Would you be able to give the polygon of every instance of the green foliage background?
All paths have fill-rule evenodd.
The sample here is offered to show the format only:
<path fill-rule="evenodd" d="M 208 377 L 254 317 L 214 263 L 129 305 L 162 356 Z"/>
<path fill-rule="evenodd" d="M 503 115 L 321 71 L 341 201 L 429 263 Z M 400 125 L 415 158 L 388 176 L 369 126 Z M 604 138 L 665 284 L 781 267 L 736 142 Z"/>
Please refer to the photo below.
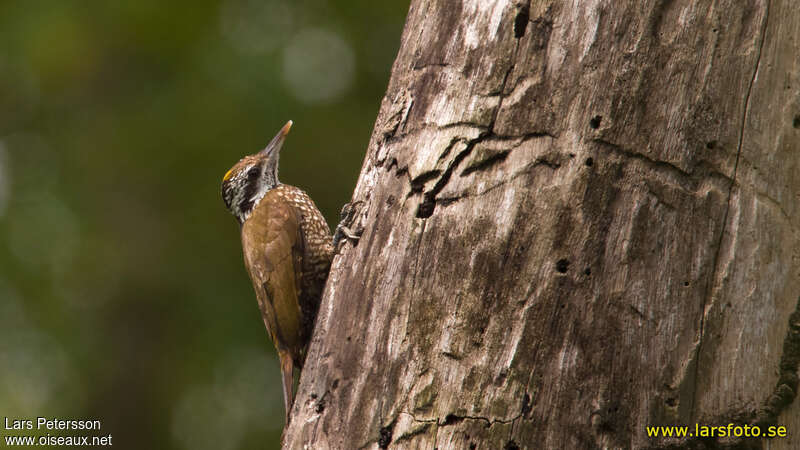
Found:
<path fill-rule="evenodd" d="M 281 180 L 307 190 L 333 227 L 342 204 L 349 200 L 397 48 L 408 3 L 371 1 L 211 0 L 168 2 L 149 0 L 106 2 L 37 0 L 0 2 L 0 418 L 98 418 L 118 449 L 276 449 L 283 423 L 279 370 L 243 266 L 237 224 L 224 208 L 219 193 L 220 178 L 241 156 L 261 149 L 289 118 L 295 123 L 281 157 Z M 324 93 L 309 100 L 296 85 Z M 324 90 L 331 79 L 340 84 L 334 94 Z M 326 47 L 331 35 L 339 47 Z"/>

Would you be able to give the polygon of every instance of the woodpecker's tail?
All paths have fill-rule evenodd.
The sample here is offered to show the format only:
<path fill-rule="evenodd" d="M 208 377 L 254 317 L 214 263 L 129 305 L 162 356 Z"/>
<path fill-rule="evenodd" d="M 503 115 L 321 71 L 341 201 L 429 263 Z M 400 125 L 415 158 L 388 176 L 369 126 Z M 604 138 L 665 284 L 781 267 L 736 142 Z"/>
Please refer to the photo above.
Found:
<path fill-rule="evenodd" d="M 294 380 L 293 373 L 294 366 L 292 358 L 288 351 L 278 351 L 281 369 L 286 417 L 286 424 L 288 425 L 294 397 L 293 394 L 293 384 Z"/>

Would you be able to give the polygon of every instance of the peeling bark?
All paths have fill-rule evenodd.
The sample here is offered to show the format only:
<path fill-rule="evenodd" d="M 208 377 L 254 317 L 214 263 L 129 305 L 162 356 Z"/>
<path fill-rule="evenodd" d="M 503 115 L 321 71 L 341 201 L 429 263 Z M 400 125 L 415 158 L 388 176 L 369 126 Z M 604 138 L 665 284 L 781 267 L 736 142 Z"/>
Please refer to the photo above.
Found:
<path fill-rule="evenodd" d="M 800 447 L 800 407 L 795 400 L 800 360 L 800 169 L 800 9 L 789 0 L 707 1 L 683 0 L 548 2 L 414 0 L 353 198 L 361 203 L 356 222 L 365 229 L 359 244 L 347 244 L 333 265 L 289 427 L 284 436 L 284 448 L 418 448 L 459 449 L 764 447 L 766 439 L 648 439 L 646 425 L 778 424 L 787 426 L 790 437 L 769 441 L 770 448 Z"/>

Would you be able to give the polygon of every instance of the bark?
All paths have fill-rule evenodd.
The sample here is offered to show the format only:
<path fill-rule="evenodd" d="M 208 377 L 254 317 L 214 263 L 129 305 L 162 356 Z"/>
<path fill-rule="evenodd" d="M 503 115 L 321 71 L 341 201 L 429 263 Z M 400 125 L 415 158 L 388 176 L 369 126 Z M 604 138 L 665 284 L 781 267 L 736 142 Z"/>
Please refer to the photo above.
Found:
<path fill-rule="evenodd" d="M 789 429 L 789 437 L 770 441 L 770 448 L 798 448 L 800 409 L 795 399 L 800 348 L 800 249 L 798 245 L 800 214 L 800 10 L 792 0 L 683 0 L 547 2 L 414 0 L 353 198 L 361 203 L 356 223 L 365 229 L 358 245 L 347 244 L 334 262 L 284 445 L 288 449 L 359 448 L 703 448 L 714 445 L 766 446 L 766 439 L 648 439 L 646 425 L 781 424 Z"/>

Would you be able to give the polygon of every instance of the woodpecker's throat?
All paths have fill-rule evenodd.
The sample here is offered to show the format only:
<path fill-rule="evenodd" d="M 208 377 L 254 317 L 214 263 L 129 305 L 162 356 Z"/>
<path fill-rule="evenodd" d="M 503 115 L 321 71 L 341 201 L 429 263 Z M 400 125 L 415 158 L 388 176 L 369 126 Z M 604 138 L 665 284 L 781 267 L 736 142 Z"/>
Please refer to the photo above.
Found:
<path fill-rule="evenodd" d="M 266 194 L 270 190 L 280 184 L 274 172 L 266 169 L 263 164 L 256 163 L 244 168 L 224 182 L 222 186 L 222 195 L 226 205 L 231 212 L 238 220 L 242 224 L 249 216 L 253 209 Z"/>

